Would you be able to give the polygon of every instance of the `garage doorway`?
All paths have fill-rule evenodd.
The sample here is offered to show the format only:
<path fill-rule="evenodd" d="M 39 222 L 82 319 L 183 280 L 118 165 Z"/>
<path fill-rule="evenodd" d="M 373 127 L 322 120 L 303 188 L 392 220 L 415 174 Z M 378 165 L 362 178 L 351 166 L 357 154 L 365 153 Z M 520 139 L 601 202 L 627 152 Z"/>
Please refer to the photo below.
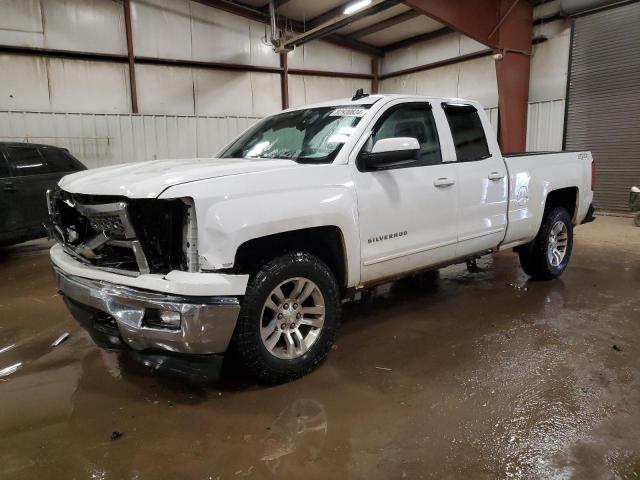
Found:
<path fill-rule="evenodd" d="M 594 203 L 598 209 L 613 211 L 628 211 L 629 188 L 633 185 L 640 185 L 640 1 L 580 16 L 575 18 L 572 35 L 565 136 L 565 149 L 592 150 L 598 169 Z"/>

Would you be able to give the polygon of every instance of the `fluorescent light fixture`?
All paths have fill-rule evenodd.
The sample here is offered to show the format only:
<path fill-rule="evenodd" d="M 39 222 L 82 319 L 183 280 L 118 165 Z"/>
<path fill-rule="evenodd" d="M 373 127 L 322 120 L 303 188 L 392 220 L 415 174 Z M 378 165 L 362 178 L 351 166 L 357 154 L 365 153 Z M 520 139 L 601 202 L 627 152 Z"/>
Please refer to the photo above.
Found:
<path fill-rule="evenodd" d="M 372 3 L 372 0 L 359 0 L 361 1 L 357 1 L 346 7 L 343 13 L 346 15 L 353 13 L 360 10 L 365 7 Z"/>

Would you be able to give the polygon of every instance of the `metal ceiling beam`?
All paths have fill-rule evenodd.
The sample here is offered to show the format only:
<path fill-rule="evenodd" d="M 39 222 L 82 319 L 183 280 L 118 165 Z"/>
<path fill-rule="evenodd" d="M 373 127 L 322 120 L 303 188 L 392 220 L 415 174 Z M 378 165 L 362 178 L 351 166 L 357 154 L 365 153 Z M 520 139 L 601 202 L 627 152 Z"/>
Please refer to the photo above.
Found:
<path fill-rule="evenodd" d="M 267 15 L 261 11 L 245 5 L 227 0 L 194 0 L 198 3 L 244 17 L 253 20 L 264 23 L 268 23 L 269 19 L 268 15 Z"/>
<path fill-rule="evenodd" d="M 228 0 L 194 0 L 199 3 L 262 23 L 269 24 L 270 20 L 269 16 L 260 10 L 235 2 Z M 352 39 L 347 38 L 336 34 L 330 34 L 323 38 L 323 40 L 348 49 L 375 56 L 383 56 L 383 52 L 380 48 Z M 278 20 L 280 24 L 288 26 L 298 33 L 305 32 L 305 27 L 303 23 L 281 15 L 279 15 Z"/>
<path fill-rule="evenodd" d="M 527 35 L 523 32 L 519 35 L 501 35 L 503 23 L 505 23 L 506 30 L 514 30 L 509 26 L 515 23 L 523 28 L 527 29 L 527 20 L 530 31 L 533 14 L 531 2 L 526 0 L 402 0 L 406 5 L 476 40 L 492 48 L 508 48 L 529 52 L 531 44 L 531 34 Z"/>
<path fill-rule="evenodd" d="M 409 10 L 393 17 L 373 24 L 367 27 L 365 27 L 349 34 L 349 38 L 358 38 L 366 36 L 394 26 L 420 16 L 422 14 L 413 10 Z"/>
<path fill-rule="evenodd" d="M 528 0 L 403 0 L 406 5 L 491 48 L 500 54 L 496 61 L 496 66 L 499 100 L 499 142 L 504 152 L 524 151 L 526 147 L 526 133 L 533 13 L 532 3 Z"/>
<path fill-rule="evenodd" d="M 306 24 L 308 29 L 312 29 L 326 22 L 342 15 L 348 3 L 343 3 L 307 21 Z"/>
<path fill-rule="evenodd" d="M 383 11 L 396 5 L 396 2 L 392 0 L 373 0 L 371 4 L 353 13 L 347 14 L 343 13 L 296 36 L 283 42 L 283 48 L 299 46 L 314 40 L 326 37 L 336 31 L 356 21 L 366 17 Z"/>

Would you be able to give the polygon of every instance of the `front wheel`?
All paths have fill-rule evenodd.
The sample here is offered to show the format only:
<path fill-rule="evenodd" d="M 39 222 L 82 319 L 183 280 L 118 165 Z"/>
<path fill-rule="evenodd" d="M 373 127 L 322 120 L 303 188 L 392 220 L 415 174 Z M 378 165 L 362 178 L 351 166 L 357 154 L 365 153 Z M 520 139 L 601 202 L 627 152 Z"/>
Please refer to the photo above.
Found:
<path fill-rule="evenodd" d="M 561 275 L 567 267 L 572 252 L 573 238 L 573 226 L 568 212 L 564 208 L 558 207 L 546 213 L 540 229 L 534 241 L 529 244 L 522 246 L 519 250 L 520 263 L 524 271 L 534 279 L 543 280 L 553 279 Z"/>
<path fill-rule="evenodd" d="M 306 253 L 290 253 L 276 258 L 265 264 L 250 280 L 242 302 L 241 311 L 234 335 L 234 347 L 244 367 L 257 379 L 269 383 L 281 383 L 291 381 L 310 372 L 325 358 L 334 340 L 339 323 L 341 301 L 339 287 L 334 275 L 327 265 L 316 257 Z"/>

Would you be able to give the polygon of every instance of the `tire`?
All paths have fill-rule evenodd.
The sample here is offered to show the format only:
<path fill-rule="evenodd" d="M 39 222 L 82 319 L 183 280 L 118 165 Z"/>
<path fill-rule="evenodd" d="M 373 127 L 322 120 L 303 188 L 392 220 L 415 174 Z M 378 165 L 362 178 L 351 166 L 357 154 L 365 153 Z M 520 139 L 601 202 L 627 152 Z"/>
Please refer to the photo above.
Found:
<path fill-rule="evenodd" d="M 272 384 L 289 382 L 305 375 L 317 367 L 324 359 L 331 348 L 339 326 L 341 305 L 340 289 L 335 277 L 329 267 L 315 256 L 299 252 L 282 255 L 267 262 L 249 281 L 234 334 L 232 348 L 245 370 L 259 381 Z"/>
<path fill-rule="evenodd" d="M 635 226 L 640 227 L 640 213 L 636 213 L 634 217 L 634 222 Z"/>
<path fill-rule="evenodd" d="M 573 227 L 570 216 L 564 208 L 556 207 L 546 213 L 539 231 L 535 239 L 530 243 L 520 248 L 518 253 L 522 269 L 531 277 L 536 280 L 548 280 L 556 278 L 562 274 L 568 265 L 571 256 L 573 243 Z M 554 244 L 558 254 L 553 253 Z"/>

